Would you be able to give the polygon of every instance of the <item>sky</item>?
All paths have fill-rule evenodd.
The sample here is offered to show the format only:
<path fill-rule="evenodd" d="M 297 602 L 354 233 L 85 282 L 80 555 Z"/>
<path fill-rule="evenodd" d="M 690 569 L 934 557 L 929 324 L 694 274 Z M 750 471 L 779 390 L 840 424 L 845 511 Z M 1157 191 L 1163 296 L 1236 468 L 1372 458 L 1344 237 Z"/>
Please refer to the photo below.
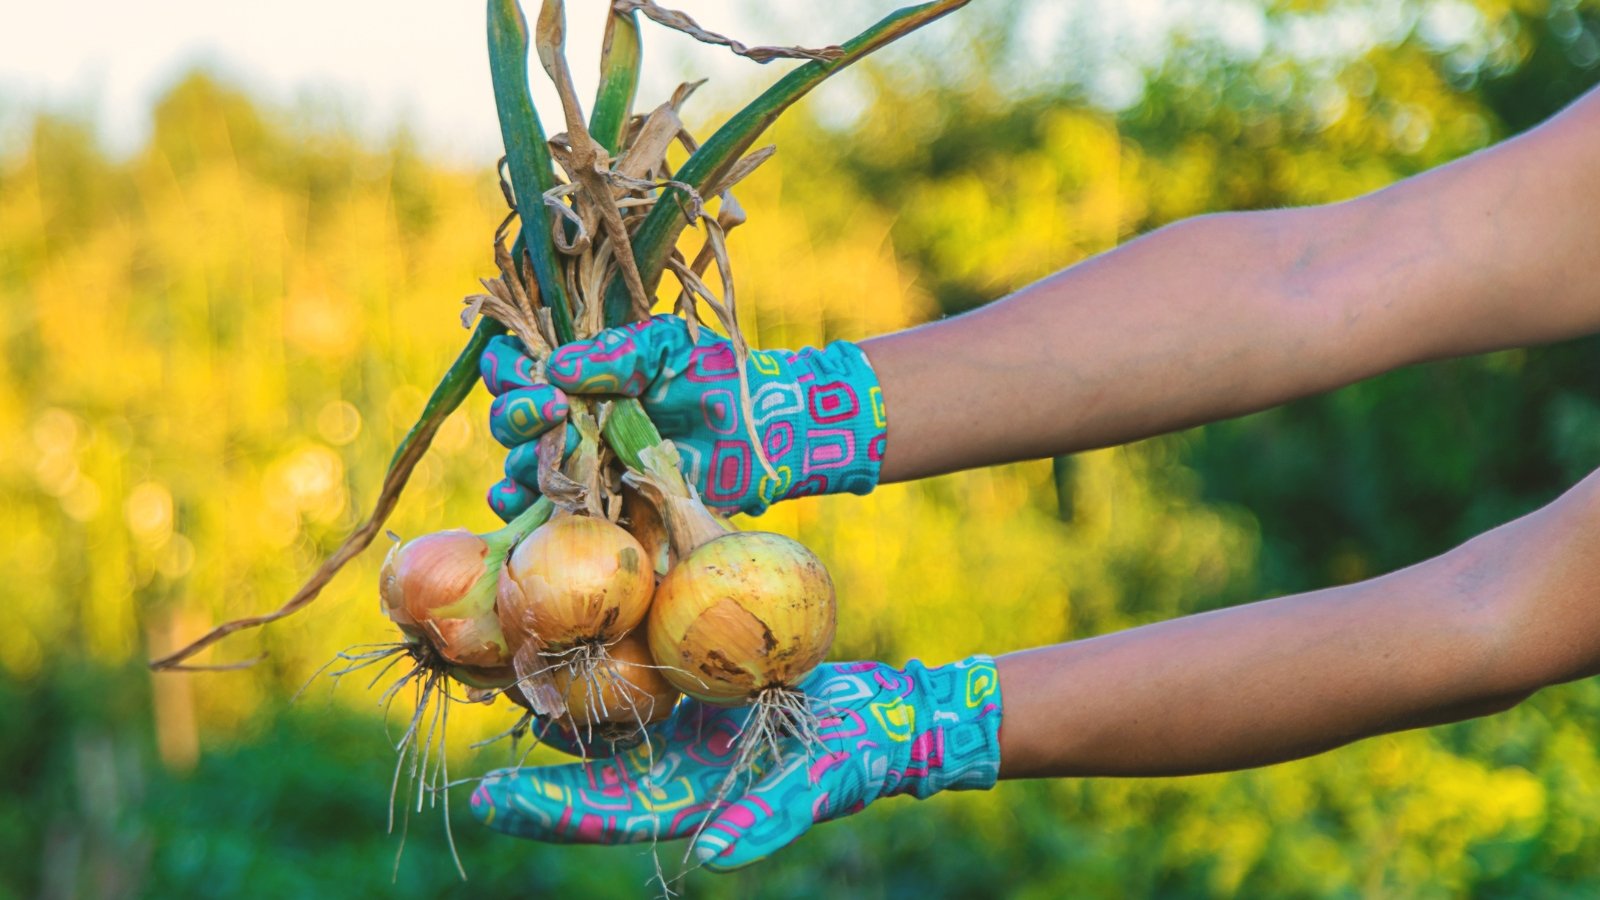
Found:
<path fill-rule="evenodd" d="M 500 155 L 499 138 L 487 69 L 483 0 L 141 0 L 77 0 L 71 4 L 0 0 L 0 155 L 18 141 L 33 109 L 69 110 L 96 123 L 110 151 L 123 155 L 137 149 L 147 133 L 150 106 L 177 78 L 199 66 L 219 73 L 271 104 L 310 107 L 324 120 L 330 112 L 361 134 L 380 139 L 404 123 L 426 153 L 441 161 L 477 166 Z M 957 64 L 962 29 L 1014 13 L 1007 55 L 990 74 L 1003 86 L 1067 78 L 1085 86 L 1091 99 L 1112 110 L 1137 101 L 1143 83 L 1139 67 L 1161 56 L 1176 29 L 1245 56 L 1260 52 L 1269 38 L 1260 0 L 977 0 L 969 6 L 890 47 L 884 57 L 916 55 L 948 69 Z M 753 44 L 825 45 L 846 39 L 910 0 L 664 0 L 663 4 L 684 9 L 708 28 Z M 645 59 L 640 107 L 658 104 L 680 81 L 711 78 L 696 100 L 703 110 L 724 109 L 754 95 L 796 63 L 781 60 L 764 67 L 645 21 Z M 1366 0 L 1299 22 L 1302 40 L 1286 33 L 1290 53 L 1348 52 L 1371 40 L 1374 17 L 1401 8 L 1401 0 Z M 582 97 L 591 97 L 607 0 L 568 0 L 568 53 Z M 812 111 L 844 123 L 865 106 L 864 78 L 850 72 L 826 82 L 808 102 Z M 548 121 L 560 118 L 555 93 L 535 66 L 535 100 Z M 1459 0 L 1436 0 L 1432 6 L 1471 9 Z M 521 0 L 533 15 L 540 0 Z"/>
<path fill-rule="evenodd" d="M 382 134 L 406 121 L 432 155 L 473 164 L 499 154 L 499 139 L 487 69 L 483 3 L 458 0 L 287 0 L 232 2 L 213 0 L 82 0 L 72 3 L 3 2 L 12 6 L 0 31 L 0 129 L 17 126 L 30 108 L 68 108 L 97 121 L 110 148 L 124 153 L 136 148 L 147 132 L 149 105 L 182 74 L 200 64 L 222 72 L 273 103 L 336 105 L 362 133 Z M 683 0 L 669 4 L 690 11 L 706 28 L 731 34 L 747 43 L 826 44 L 843 40 L 901 4 L 890 0 L 794 4 L 789 0 L 758 4 L 728 0 Z M 645 22 L 644 102 L 659 102 L 680 80 L 710 76 L 710 100 L 752 95 L 792 63 L 761 66 Z M 572 0 L 568 4 L 568 51 L 582 97 L 592 94 L 605 9 L 603 0 Z M 536 101 L 542 109 L 559 109 L 542 73 L 535 73 Z M 849 106 L 849 87 L 838 90 L 833 100 Z M 534 0 L 523 1 L 533 15 Z"/>

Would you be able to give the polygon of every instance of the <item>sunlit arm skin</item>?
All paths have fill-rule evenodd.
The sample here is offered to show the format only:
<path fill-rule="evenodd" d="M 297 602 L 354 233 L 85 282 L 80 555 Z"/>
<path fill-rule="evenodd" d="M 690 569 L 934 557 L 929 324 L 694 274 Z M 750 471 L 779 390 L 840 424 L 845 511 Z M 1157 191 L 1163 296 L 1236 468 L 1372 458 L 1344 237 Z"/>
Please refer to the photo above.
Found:
<path fill-rule="evenodd" d="M 1002 657 L 997 662 L 1006 710 L 1000 736 L 1002 777 L 1176 775 L 1245 768 L 1304 757 L 1369 736 L 1466 719 L 1507 709 L 1542 687 L 1600 673 L 1600 495 L 1600 474 L 1594 474 L 1549 505 L 1424 563 L 1369 581 L 1236 607 Z"/>
<path fill-rule="evenodd" d="M 891 481 L 1114 444 L 1266 408 L 1415 362 L 1558 340 L 1600 329 L 1600 111 L 1600 91 L 1592 91 L 1559 116 L 1522 136 L 1358 199 L 1326 206 L 1213 215 L 1180 222 L 1059 273 L 972 313 L 862 343 L 883 385 L 889 412 L 889 437 L 881 477 Z"/>

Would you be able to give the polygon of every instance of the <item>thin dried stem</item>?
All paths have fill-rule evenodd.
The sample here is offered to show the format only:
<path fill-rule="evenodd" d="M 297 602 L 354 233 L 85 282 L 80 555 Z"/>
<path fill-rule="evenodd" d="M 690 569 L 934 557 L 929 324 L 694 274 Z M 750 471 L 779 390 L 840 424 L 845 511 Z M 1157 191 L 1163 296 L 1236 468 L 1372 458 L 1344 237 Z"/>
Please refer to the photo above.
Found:
<path fill-rule="evenodd" d="M 537 288 L 530 294 L 528 283 L 517 271 L 510 253 L 505 246 L 503 235 L 497 234 L 494 243 L 495 260 L 501 274 L 497 279 L 482 279 L 481 283 L 489 293 L 472 295 L 464 299 L 466 306 L 462 313 L 462 325 L 469 325 L 473 317 L 482 316 L 492 318 L 516 334 L 533 357 L 542 360 L 550 353 L 552 342 L 540 315 L 542 311 L 537 301 Z"/>
<path fill-rule="evenodd" d="M 451 412 L 462 402 L 478 380 L 478 360 L 491 338 L 504 330 L 496 323 L 480 323 L 473 335 L 434 390 L 417 421 L 403 439 L 385 475 L 379 494 L 369 515 L 316 570 L 292 597 L 275 611 L 265 614 L 231 620 L 213 628 L 198 639 L 148 665 L 155 671 L 199 670 L 195 665 L 185 665 L 185 661 L 226 637 L 239 631 L 257 628 L 294 614 L 315 600 L 325 587 L 343 567 L 367 548 L 382 530 L 416 467 L 428 450 L 435 435 Z M 225 665 L 220 668 L 242 668 L 256 664 L 264 655 L 253 660 Z"/>
<path fill-rule="evenodd" d="M 670 144 L 684 127 L 673 104 L 665 103 L 653 110 L 617 161 L 612 170 L 612 175 L 633 179 L 650 179 L 661 167 Z"/>
<path fill-rule="evenodd" d="M 236 671 L 252 667 L 265 659 L 266 655 L 262 654 L 250 659 L 226 664 L 200 664 L 196 665 L 180 664 L 163 665 L 161 671 L 207 672 Z"/>
<path fill-rule="evenodd" d="M 713 218 L 705 217 L 708 236 L 723 282 L 725 301 L 718 300 L 697 274 L 677 256 L 669 260 L 669 267 L 679 279 L 685 290 L 704 301 L 713 311 L 730 339 L 740 388 L 739 398 L 748 436 L 756 458 L 773 482 L 779 482 L 779 476 L 768 456 L 757 428 L 748 368 L 749 346 L 739 325 L 733 305 L 734 299 L 732 275 L 722 240 L 722 231 Z"/>
<path fill-rule="evenodd" d="M 767 46 L 750 47 L 736 40 L 704 29 L 685 13 L 661 7 L 651 0 L 614 0 L 613 9 L 625 13 L 637 10 L 653 21 L 708 44 L 727 47 L 736 54 L 764 64 L 776 59 L 798 59 L 831 61 L 843 56 L 843 49 L 837 46 L 818 48 Z"/>
<path fill-rule="evenodd" d="M 557 218 L 551 221 L 551 236 L 556 249 L 560 253 L 571 256 L 582 254 L 590 248 L 592 242 L 590 232 L 584 220 L 564 202 L 565 198 L 574 194 L 580 190 L 580 185 L 570 183 L 560 185 L 543 194 L 543 203 L 557 214 Z M 564 222 L 570 224 L 575 230 L 570 239 Z"/>

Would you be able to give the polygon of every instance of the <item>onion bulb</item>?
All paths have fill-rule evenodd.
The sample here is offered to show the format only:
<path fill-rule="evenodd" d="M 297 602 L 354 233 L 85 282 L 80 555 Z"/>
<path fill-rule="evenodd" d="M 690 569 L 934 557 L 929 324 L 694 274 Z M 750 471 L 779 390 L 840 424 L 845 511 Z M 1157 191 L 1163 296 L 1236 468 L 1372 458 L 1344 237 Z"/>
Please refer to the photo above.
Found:
<path fill-rule="evenodd" d="M 423 639 L 424 631 L 408 610 L 398 573 L 401 544 L 397 537 L 395 543 L 386 556 L 380 572 L 379 592 L 382 611 L 402 632 L 410 641 Z"/>
<path fill-rule="evenodd" d="M 608 647 L 638 626 L 647 614 L 656 575 L 644 548 L 627 531 L 603 518 L 563 512 L 529 534 L 510 554 L 499 582 L 496 610 L 512 654 L 518 688 L 536 714 L 550 718 L 573 715 L 553 677 L 560 670 L 579 683 L 592 684 L 609 662 Z"/>
<path fill-rule="evenodd" d="M 490 702 L 500 695 L 510 693 L 508 689 L 517 681 L 514 669 L 509 666 L 486 667 L 452 666 L 448 670 L 449 676 L 467 688 L 466 699 L 471 702 Z"/>
<path fill-rule="evenodd" d="M 780 535 L 760 532 L 733 532 L 716 537 L 688 553 L 660 583 L 647 625 L 649 647 L 668 681 L 693 698 L 720 705 L 738 705 L 756 700 L 764 691 L 792 689 L 821 662 L 833 642 L 836 620 L 836 599 L 831 579 L 821 561 L 800 543 Z"/>
<path fill-rule="evenodd" d="M 522 540 L 511 553 L 499 585 L 497 607 L 501 624 L 514 647 L 534 639 L 545 653 L 559 653 L 584 644 L 611 644 L 641 623 L 648 609 L 654 582 L 654 573 L 644 547 L 622 528 L 600 517 L 565 513 L 556 516 Z"/>
<path fill-rule="evenodd" d="M 380 579 L 380 594 L 384 611 L 410 639 L 425 639 L 448 663 L 487 670 L 511 665 L 505 638 L 495 611 L 495 590 L 498 579 L 493 563 L 491 542 L 462 528 L 425 535 L 402 544 L 398 542 L 386 558 Z"/>
<path fill-rule="evenodd" d="M 627 531 L 638 540 L 657 575 L 665 575 L 674 561 L 665 524 L 655 504 L 634 490 L 624 488 L 621 518 Z"/>

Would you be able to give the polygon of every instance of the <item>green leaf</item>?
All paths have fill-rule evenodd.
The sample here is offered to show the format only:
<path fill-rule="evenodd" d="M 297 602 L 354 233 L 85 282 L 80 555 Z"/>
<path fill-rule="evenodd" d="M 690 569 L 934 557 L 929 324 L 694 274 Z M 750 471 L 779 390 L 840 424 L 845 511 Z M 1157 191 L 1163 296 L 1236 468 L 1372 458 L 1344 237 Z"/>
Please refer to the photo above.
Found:
<path fill-rule="evenodd" d="M 529 34 L 526 21 L 517 0 L 488 0 L 488 45 L 492 80 L 504 146 L 522 228 L 517 242 L 528 251 L 542 303 L 550 309 L 558 340 L 569 343 L 574 336 L 570 310 L 552 240 L 550 217 L 542 199 L 544 192 L 558 186 L 543 129 L 532 102 L 528 76 Z M 520 263 L 521 250 L 513 249 L 513 259 Z"/>
<path fill-rule="evenodd" d="M 591 136 L 613 156 L 619 153 L 638 87 L 642 48 L 636 13 L 623 13 L 609 10 L 600 63 L 601 76 L 589 125 Z"/>
<path fill-rule="evenodd" d="M 491 318 L 482 317 L 468 341 L 432 392 L 416 422 L 401 441 L 391 459 L 390 466 L 391 472 L 414 443 L 425 433 L 429 441 L 443 422 L 468 396 L 476 384 L 479 374 L 479 359 L 493 337 L 506 333 L 505 326 Z"/>

